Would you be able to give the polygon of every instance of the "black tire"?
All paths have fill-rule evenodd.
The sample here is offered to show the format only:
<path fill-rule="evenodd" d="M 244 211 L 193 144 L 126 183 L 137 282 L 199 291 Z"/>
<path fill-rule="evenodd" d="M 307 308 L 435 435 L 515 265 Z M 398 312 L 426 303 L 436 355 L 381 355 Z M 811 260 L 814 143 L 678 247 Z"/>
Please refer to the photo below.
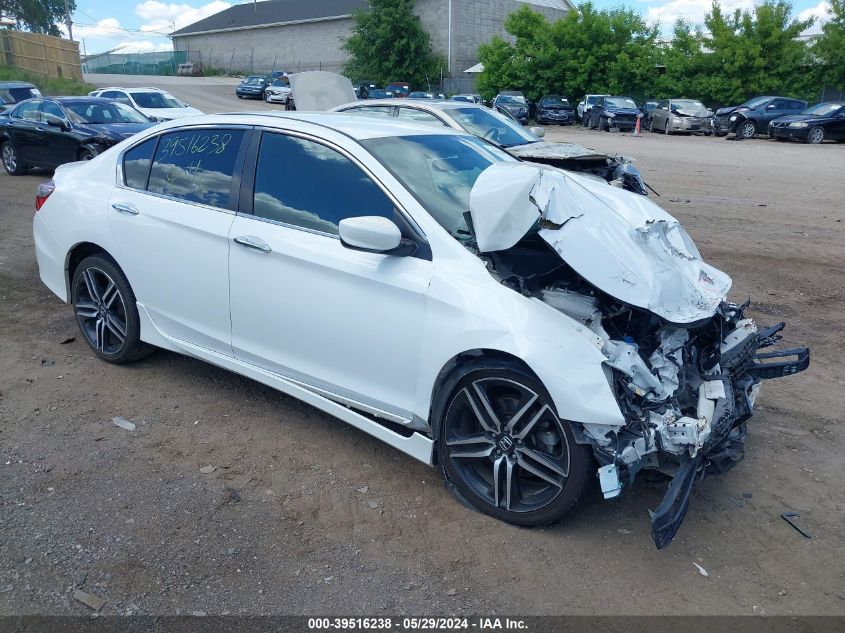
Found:
<path fill-rule="evenodd" d="M 124 273 L 110 257 L 99 254 L 87 257 L 76 267 L 71 284 L 71 302 L 82 337 L 98 357 L 107 362 L 115 364 L 123 364 L 136 361 L 149 355 L 156 349 L 140 340 L 140 322 L 134 293 Z"/>
<path fill-rule="evenodd" d="M 25 174 L 28 168 L 20 161 L 17 150 L 11 142 L 7 140 L 0 145 L 0 159 L 7 173 L 12 176 L 17 176 Z"/>
<path fill-rule="evenodd" d="M 600 117 L 597 126 L 598 131 L 608 131 L 607 124 L 607 119 L 604 117 Z"/>
<path fill-rule="evenodd" d="M 514 361 L 481 359 L 459 366 L 443 386 L 433 408 L 433 416 L 439 462 L 448 488 L 463 503 L 497 519 L 520 526 L 539 526 L 557 522 L 575 507 L 593 476 L 594 461 L 589 447 L 577 444 L 570 423 L 558 418 L 550 397 L 543 385 L 520 364 Z M 493 428 L 498 423 L 497 433 L 485 432 L 483 424 Z M 485 412 L 479 417 L 475 414 L 480 410 Z"/>
<path fill-rule="evenodd" d="M 825 132 L 823 127 L 819 126 L 815 126 L 809 130 L 806 140 L 807 144 L 819 144 L 823 142 L 825 137 Z"/>
<path fill-rule="evenodd" d="M 103 148 L 101 146 L 93 144 L 88 144 L 81 147 L 78 154 L 78 161 L 87 161 L 92 159 L 101 153 Z"/>
<path fill-rule="evenodd" d="M 664 134 L 667 136 L 671 134 L 669 121 L 667 120 L 664 127 Z"/>
<path fill-rule="evenodd" d="M 582 127 L 588 128 L 589 126 L 589 115 L 586 113 L 581 117 Z"/>

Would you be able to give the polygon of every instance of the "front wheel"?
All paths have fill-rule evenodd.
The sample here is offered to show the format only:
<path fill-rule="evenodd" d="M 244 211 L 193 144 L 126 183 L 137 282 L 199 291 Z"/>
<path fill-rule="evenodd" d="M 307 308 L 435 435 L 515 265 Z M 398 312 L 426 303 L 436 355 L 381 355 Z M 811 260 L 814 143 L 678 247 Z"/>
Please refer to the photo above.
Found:
<path fill-rule="evenodd" d="M 26 168 L 20 160 L 18 153 L 11 141 L 5 141 L 0 148 L 0 159 L 2 159 L 3 166 L 9 175 L 15 176 L 22 175 L 26 172 Z"/>
<path fill-rule="evenodd" d="M 751 139 L 755 136 L 756 132 L 756 124 L 752 121 L 746 121 L 740 126 L 739 133 L 745 140 Z"/>
<path fill-rule="evenodd" d="M 557 416 L 549 394 L 539 382 L 516 362 L 485 363 L 480 361 L 464 369 L 439 412 L 438 456 L 449 488 L 463 501 L 484 513 L 509 523 L 525 526 L 543 525 L 556 522 L 573 508 L 585 490 L 593 464 L 590 449 L 576 443 L 570 424 Z"/>
<path fill-rule="evenodd" d="M 124 274 L 111 258 L 103 255 L 92 255 L 80 262 L 74 273 L 71 286 L 71 300 L 79 328 L 86 342 L 98 357 L 110 363 L 121 364 L 135 361 L 148 355 L 155 349 L 140 341 L 140 322 L 134 294 Z"/>
<path fill-rule="evenodd" d="M 598 122 L 598 123 L 597 127 L 598 131 L 607 131 L 607 122 L 606 118 L 602 117 L 601 117 Z"/>
<path fill-rule="evenodd" d="M 809 131 L 807 138 L 807 143 L 814 144 L 820 144 L 824 139 L 824 130 L 821 126 L 816 126 Z"/>

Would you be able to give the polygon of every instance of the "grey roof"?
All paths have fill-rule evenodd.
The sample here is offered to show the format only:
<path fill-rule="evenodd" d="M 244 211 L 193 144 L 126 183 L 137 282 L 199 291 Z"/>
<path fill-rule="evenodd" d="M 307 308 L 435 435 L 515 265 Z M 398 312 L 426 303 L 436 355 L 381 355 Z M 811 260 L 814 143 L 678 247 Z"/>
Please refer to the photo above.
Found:
<path fill-rule="evenodd" d="M 368 5 L 367 0 L 267 0 L 259 2 L 252 2 L 236 5 L 174 32 L 170 36 L 177 36 L 233 29 L 241 29 L 293 22 L 314 20 L 349 15 L 358 10 L 366 9 Z"/>

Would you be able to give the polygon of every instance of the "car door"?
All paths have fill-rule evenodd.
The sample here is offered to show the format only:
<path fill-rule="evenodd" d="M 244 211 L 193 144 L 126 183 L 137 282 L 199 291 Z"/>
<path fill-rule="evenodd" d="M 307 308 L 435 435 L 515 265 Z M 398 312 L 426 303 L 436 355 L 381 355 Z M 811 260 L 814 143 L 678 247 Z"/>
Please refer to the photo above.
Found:
<path fill-rule="evenodd" d="M 44 164 L 58 165 L 77 160 L 80 145 L 78 137 L 72 132 L 70 120 L 62 107 L 57 103 L 51 100 L 45 100 L 41 107 L 41 125 L 37 128 L 41 133 L 41 141 L 38 152 L 41 160 Z M 61 122 L 61 125 L 50 124 L 51 117 L 54 123 Z"/>
<path fill-rule="evenodd" d="M 666 121 L 668 120 L 669 106 L 669 101 L 661 101 L 652 113 L 652 123 L 653 129 L 661 130 L 665 129 Z"/>
<path fill-rule="evenodd" d="M 789 113 L 786 99 L 774 99 L 763 108 L 760 123 L 762 124 L 758 126 L 758 131 L 765 131 L 768 127 L 768 123 L 773 120 Z"/>
<path fill-rule="evenodd" d="M 413 407 L 417 365 L 432 264 L 425 248 L 413 256 L 404 257 L 353 250 L 342 245 L 338 237 L 338 222 L 345 217 L 377 215 L 393 218 L 406 235 L 414 230 L 395 202 L 360 163 L 338 146 L 304 134 L 264 131 L 255 155 L 254 183 L 242 189 L 240 210 L 232 226 L 230 262 L 232 342 L 236 358 L 330 393 L 337 398 L 407 419 Z"/>
<path fill-rule="evenodd" d="M 41 153 L 40 144 L 42 140 L 38 131 L 40 124 L 40 113 L 41 99 L 32 99 L 19 104 L 13 111 L 7 124 L 7 133 L 17 153 L 19 162 L 39 162 Z"/>
<path fill-rule="evenodd" d="M 825 126 L 825 137 L 830 140 L 845 140 L 845 106 L 843 106 L 838 109 L 840 110 L 830 113 L 830 121 Z"/>
<path fill-rule="evenodd" d="M 139 302 L 159 329 L 171 337 L 231 356 L 231 328 L 229 312 L 228 235 L 234 217 L 244 148 L 252 129 L 241 127 L 193 127 L 166 133 L 134 146 L 124 154 L 122 162 L 123 184 L 114 190 L 109 200 L 109 223 L 117 245 L 116 257 L 127 276 Z"/>

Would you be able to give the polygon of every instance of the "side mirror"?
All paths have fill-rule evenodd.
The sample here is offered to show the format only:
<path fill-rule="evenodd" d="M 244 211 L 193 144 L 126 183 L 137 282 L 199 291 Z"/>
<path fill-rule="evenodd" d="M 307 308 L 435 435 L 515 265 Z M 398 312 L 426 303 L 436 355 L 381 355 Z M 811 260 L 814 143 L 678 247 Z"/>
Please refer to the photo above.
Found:
<path fill-rule="evenodd" d="M 530 129 L 529 127 L 529 132 L 540 138 L 543 138 L 545 134 L 544 128 L 542 127 L 531 127 Z"/>
<path fill-rule="evenodd" d="M 54 115 L 47 114 L 45 116 L 45 120 L 48 126 L 57 127 L 63 130 L 68 129 L 69 126 L 60 118 Z"/>
<path fill-rule="evenodd" d="M 342 245 L 351 249 L 375 253 L 402 255 L 410 255 L 417 246 L 409 240 L 403 240 L 399 227 L 390 219 L 380 216 L 360 216 L 342 219 L 339 224 L 339 235 Z"/>
<path fill-rule="evenodd" d="M 775 105 L 774 104 L 770 104 L 766 106 L 767 111 L 768 110 L 773 110 L 775 109 Z"/>

